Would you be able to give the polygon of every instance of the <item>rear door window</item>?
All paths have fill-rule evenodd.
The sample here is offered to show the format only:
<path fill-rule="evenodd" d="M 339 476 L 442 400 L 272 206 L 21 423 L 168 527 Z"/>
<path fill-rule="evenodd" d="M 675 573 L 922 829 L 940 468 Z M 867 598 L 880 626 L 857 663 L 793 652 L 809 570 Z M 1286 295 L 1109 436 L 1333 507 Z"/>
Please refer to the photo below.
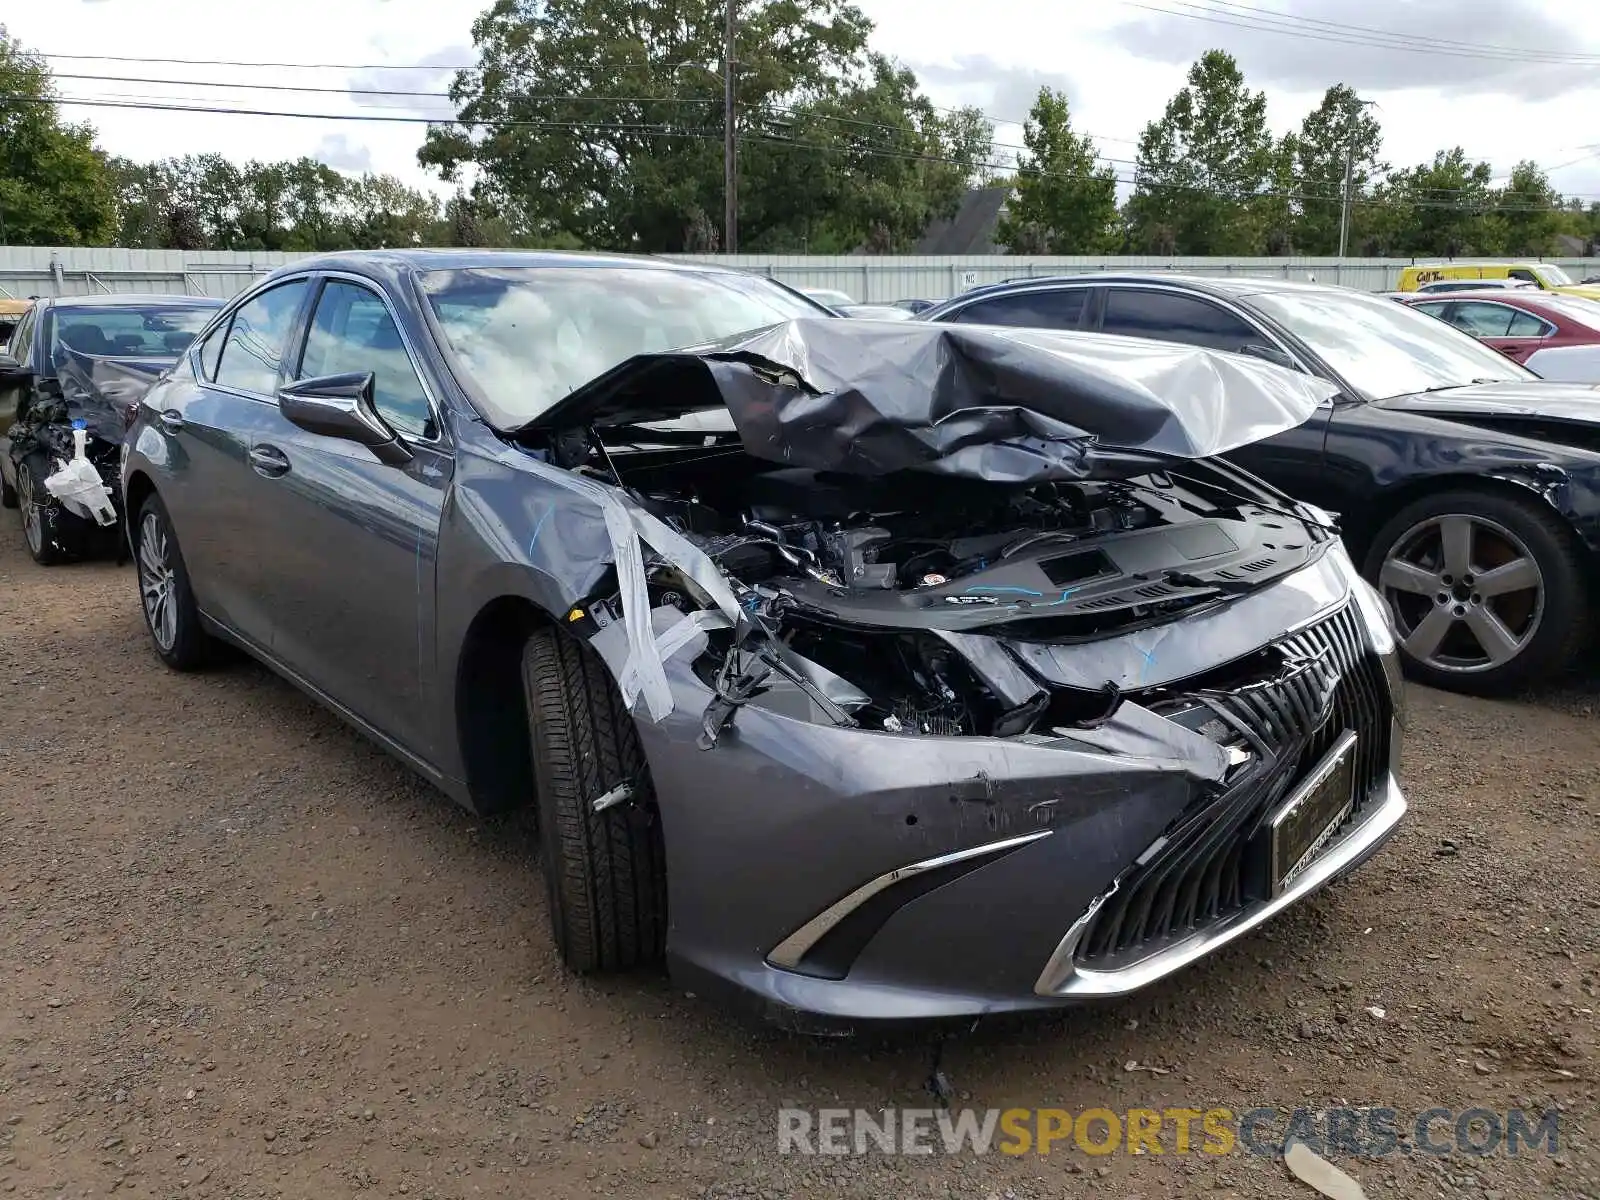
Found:
<path fill-rule="evenodd" d="M 1111 288 L 1107 291 L 1102 329 L 1105 333 L 1178 342 L 1222 351 L 1237 352 L 1247 344 L 1264 342 L 1263 336 L 1242 320 L 1211 301 L 1172 292 L 1129 288 Z"/>
<path fill-rule="evenodd" d="M 979 301 L 960 310 L 953 318 L 955 322 L 1069 330 L 1079 328 L 1089 292 L 1087 288 L 1026 291 Z"/>
<path fill-rule="evenodd" d="M 1457 303 L 1449 318 L 1451 323 L 1477 337 L 1502 337 L 1511 336 L 1510 331 L 1513 316 L 1517 311 L 1508 306 L 1485 302 L 1462 301 Z"/>
<path fill-rule="evenodd" d="M 1540 338 L 1547 335 L 1548 330 L 1546 324 L 1542 319 L 1523 310 L 1513 308 L 1507 336 L 1523 338 Z"/>
<path fill-rule="evenodd" d="M 307 280 L 299 279 L 276 286 L 260 294 L 237 310 L 224 343 L 215 377 L 216 384 L 262 395 L 275 394 L 284 352 L 306 292 Z"/>

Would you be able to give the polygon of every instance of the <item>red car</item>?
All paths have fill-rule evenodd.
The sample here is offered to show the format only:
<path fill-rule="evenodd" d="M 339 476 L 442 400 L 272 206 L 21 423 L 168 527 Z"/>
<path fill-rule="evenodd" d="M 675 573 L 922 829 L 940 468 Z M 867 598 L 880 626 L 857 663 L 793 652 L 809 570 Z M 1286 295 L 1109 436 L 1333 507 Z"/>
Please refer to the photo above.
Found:
<path fill-rule="evenodd" d="M 1441 294 L 1405 293 L 1394 298 L 1457 326 L 1520 363 L 1536 350 L 1550 347 L 1600 344 L 1600 302 L 1576 296 L 1529 289 L 1487 289 Z"/>

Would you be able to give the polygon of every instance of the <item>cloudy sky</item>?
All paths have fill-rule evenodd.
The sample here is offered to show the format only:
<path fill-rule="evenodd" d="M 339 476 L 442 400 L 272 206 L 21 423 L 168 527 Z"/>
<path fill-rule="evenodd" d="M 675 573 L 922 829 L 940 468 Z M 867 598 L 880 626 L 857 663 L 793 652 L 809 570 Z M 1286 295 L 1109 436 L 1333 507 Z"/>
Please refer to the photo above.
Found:
<path fill-rule="evenodd" d="M 1408 166 L 1456 143 L 1503 174 L 1521 157 L 1537 160 L 1567 195 L 1600 198 L 1600 22 L 1592 19 L 1596 0 L 1033 0 L 856 0 L 876 24 L 875 47 L 915 69 L 937 105 L 974 104 L 999 119 L 997 157 L 1020 139 L 1019 122 L 1041 83 L 1067 89 L 1078 127 L 1096 137 L 1102 155 L 1129 174 L 1139 132 L 1180 85 L 1189 62 L 1211 46 L 1237 56 L 1250 84 L 1268 93 L 1270 118 L 1278 133 L 1294 128 L 1331 82 L 1347 82 L 1378 104 L 1388 162 Z M 79 0 L 0 0 L 0 22 L 29 47 L 50 55 L 64 96 L 375 117 L 450 114 L 442 98 L 353 96 L 349 88 L 439 93 L 456 65 L 471 64 L 470 23 L 488 0 Z M 239 159 L 313 155 L 343 169 L 389 171 L 416 185 L 442 187 L 415 164 L 423 126 L 409 123 L 141 111 L 85 106 L 71 112 L 94 123 L 107 150 L 139 159 L 215 150 Z M 190 62 L 110 61 L 68 55 L 182 59 Z M 277 90 L 195 86 L 195 82 L 267 85 Z M 318 64 L 322 66 L 246 66 L 239 63 Z"/>

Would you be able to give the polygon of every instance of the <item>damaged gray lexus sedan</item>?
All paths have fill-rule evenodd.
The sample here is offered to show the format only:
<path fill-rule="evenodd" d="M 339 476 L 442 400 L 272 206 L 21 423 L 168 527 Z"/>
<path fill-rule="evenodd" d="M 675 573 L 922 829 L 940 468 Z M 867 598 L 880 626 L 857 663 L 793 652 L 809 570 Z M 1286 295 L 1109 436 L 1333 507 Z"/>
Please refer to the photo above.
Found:
<path fill-rule="evenodd" d="M 145 399 L 123 448 L 123 483 L 143 607 L 158 655 L 177 670 L 199 668 L 220 641 L 254 654 L 475 811 L 534 806 L 556 944 L 574 970 L 621 969 L 663 958 L 680 986 L 755 999 L 769 1017 L 799 1026 L 1017 1011 L 1130 993 L 1200 958 L 1362 862 L 1394 831 L 1407 806 L 1397 785 L 1402 689 L 1386 609 L 1351 566 L 1328 514 L 1290 499 L 1218 456 L 1307 420 L 1329 385 L 1246 357 L 1100 335 L 839 319 L 767 279 L 699 265 L 580 255 L 416 251 L 322 257 L 283 268 L 231 303 Z"/>

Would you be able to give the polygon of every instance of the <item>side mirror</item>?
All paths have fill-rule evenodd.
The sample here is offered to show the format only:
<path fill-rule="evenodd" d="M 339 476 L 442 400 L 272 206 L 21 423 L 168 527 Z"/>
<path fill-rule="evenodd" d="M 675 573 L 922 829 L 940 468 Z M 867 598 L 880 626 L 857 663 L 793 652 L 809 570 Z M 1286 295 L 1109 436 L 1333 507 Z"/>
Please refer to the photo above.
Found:
<path fill-rule="evenodd" d="M 1244 355 L 1254 357 L 1284 368 L 1299 371 L 1299 366 L 1288 354 L 1274 347 L 1262 344 L 1250 343 L 1242 346 L 1238 352 Z"/>
<path fill-rule="evenodd" d="M 380 461 L 388 465 L 401 466 L 411 461 L 413 455 L 394 430 L 377 412 L 373 404 L 374 377 L 371 371 L 325 376 L 296 381 L 280 389 L 277 402 L 283 415 L 298 427 L 317 434 L 355 442 L 369 448 Z"/>
<path fill-rule="evenodd" d="M 7 376 L 19 373 L 22 369 L 19 360 L 13 355 L 0 347 L 0 376 Z"/>

